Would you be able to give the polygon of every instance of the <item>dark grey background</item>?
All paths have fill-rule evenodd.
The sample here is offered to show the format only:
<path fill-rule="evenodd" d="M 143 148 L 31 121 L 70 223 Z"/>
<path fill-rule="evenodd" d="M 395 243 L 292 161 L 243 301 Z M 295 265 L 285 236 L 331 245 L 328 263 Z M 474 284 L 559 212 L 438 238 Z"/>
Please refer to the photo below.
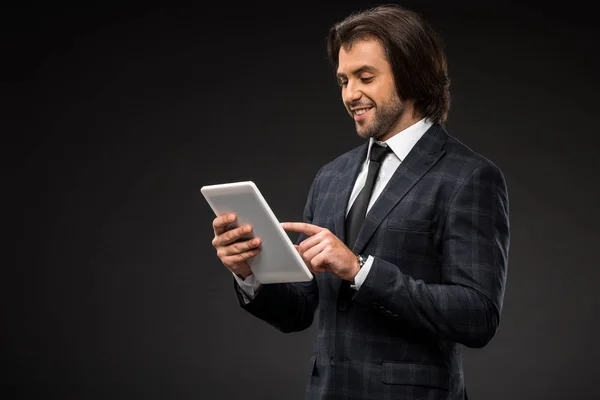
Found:
<path fill-rule="evenodd" d="M 3 203 L 6 253 L 1 284 L 3 390 L 13 398 L 180 399 L 301 399 L 307 377 L 307 363 L 316 329 L 285 335 L 248 315 L 237 306 L 230 274 L 219 262 L 211 245 L 213 215 L 198 191 L 202 185 L 238 180 L 254 180 L 280 220 L 300 220 L 307 190 L 320 165 L 361 142 L 346 114 L 324 50 L 328 26 L 353 11 L 374 3 L 358 2 L 327 6 L 322 2 L 237 7 L 229 4 L 176 8 L 40 8 L 2 9 Z M 442 34 L 449 61 L 453 100 L 448 126 L 449 132 L 501 166 L 509 185 L 512 231 L 508 282 L 501 325 L 495 339 L 483 350 L 465 349 L 465 373 L 471 399 L 596 399 L 598 367 L 598 228 L 600 224 L 597 151 L 598 33 L 591 9 L 575 1 L 557 7 L 546 4 L 411 1 L 404 3 L 427 17 Z"/>

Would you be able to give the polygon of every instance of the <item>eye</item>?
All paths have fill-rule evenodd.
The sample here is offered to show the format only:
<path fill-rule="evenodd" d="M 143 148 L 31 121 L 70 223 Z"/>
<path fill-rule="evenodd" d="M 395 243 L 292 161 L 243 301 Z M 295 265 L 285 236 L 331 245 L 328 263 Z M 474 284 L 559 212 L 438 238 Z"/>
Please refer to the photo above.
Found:
<path fill-rule="evenodd" d="M 375 78 L 372 76 L 368 77 L 361 77 L 361 81 L 364 83 L 369 83 Z"/>
<path fill-rule="evenodd" d="M 340 79 L 339 81 L 338 79 L 338 83 L 340 87 L 346 87 L 348 83 L 348 82 L 349 81 Z"/>

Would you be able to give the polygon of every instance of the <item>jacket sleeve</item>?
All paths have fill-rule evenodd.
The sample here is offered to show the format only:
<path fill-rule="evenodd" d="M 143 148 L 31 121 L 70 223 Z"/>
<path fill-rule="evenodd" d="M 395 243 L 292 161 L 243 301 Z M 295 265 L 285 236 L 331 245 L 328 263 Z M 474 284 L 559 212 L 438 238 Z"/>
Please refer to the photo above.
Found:
<path fill-rule="evenodd" d="M 491 163 L 476 168 L 456 191 L 448 207 L 442 239 L 442 279 L 440 284 L 428 284 L 402 273 L 398 266 L 375 257 L 372 267 L 359 291 L 354 296 L 355 301 L 371 305 L 376 309 L 416 329 L 421 329 L 469 347 L 483 347 L 492 339 L 499 325 L 506 282 L 509 244 L 509 204 L 506 183 L 501 171 Z"/>
<path fill-rule="evenodd" d="M 240 306 L 249 313 L 273 326 L 277 329 L 286 333 L 304 330 L 311 326 L 314 319 L 314 315 L 319 301 L 318 289 L 316 279 L 313 279 L 309 282 L 270 284 L 262 284 L 254 298 L 250 302 L 244 297 L 241 289 L 234 278 L 234 285 Z M 313 198 L 315 193 L 320 170 L 309 189 L 302 220 L 307 223 L 312 223 L 314 208 Z M 296 241 L 296 245 L 307 237 L 302 233 Z"/>

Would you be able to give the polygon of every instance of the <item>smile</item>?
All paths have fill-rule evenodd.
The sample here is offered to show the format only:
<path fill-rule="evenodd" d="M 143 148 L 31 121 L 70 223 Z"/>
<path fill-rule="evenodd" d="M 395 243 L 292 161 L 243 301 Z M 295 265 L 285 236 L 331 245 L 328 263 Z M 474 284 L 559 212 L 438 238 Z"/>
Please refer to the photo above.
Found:
<path fill-rule="evenodd" d="M 369 107 L 367 108 L 361 108 L 352 110 L 352 113 L 354 117 L 355 121 L 359 121 L 365 118 L 366 113 L 369 111 L 374 107 Z"/>

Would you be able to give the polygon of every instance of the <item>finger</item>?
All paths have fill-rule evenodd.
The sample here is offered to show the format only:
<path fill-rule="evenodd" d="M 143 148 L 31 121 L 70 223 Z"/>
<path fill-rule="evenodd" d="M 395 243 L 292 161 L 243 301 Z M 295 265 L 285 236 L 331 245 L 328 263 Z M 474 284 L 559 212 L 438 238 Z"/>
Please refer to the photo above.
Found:
<path fill-rule="evenodd" d="M 239 239 L 252 233 L 252 227 L 248 225 L 243 226 L 239 227 L 229 230 L 214 237 L 213 242 L 212 241 L 214 247 L 224 246 L 230 244 L 239 240 Z"/>
<path fill-rule="evenodd" d="M 332 272 L 331 268 L 329 266 L 329 262 L 327 259 L 328 256 L 325 251 L 321 251 L 321 252 L 311 259 L 311 264 L 315 270 L 317 270 L 321 272 Z"/>
<path fill-rule="evenodd" d="M 322 229 L 321 232 L 318 233 L 305 239 L 299 244 L 301 252 L 305 252 L 318 244 L 323 241 L 330 243 L 330 240 L 328 240 L 328 236 L 324 234 L 328 231 L 326 229 Z"/>
<path fill-rule="evenodd" d="M 243 253 L 250 250 L 254 249 L 260 246 L 261 240 L 257 238 L 252 238 L 254 239 L 234 243 L 227 246 L 221 247 L 218 251 L 219 257 L 224 257 Z"/>
<path fill-rule="evenodd" d="M 309 268 L 320 273 L 325 272 L 331 272 L 331 268 L 329 267 L 331 260 L 330 249 L 329 243 L 325 242 L 322 242 L 317 245 L 312 247 L 303 254 L 305 261 L 309 266 Z"/>
<path fill-rule="evenodd" d="M 328 243 L 326 242 L 321 242 L 313 246 L 306 250 L 301 252 L 301 254 L 304 260 L 309 263 L 314 267 L 318 267 L 320 265 L 314 265 L 313 260 L 317 255 L 321 253 L 328 247 Z"/>
<path fill-rule="evenodd" d="M 302 259 L 307 267 L 312 273 L 317 274 L 319 273 L 319 271 L 315 271 L 309 261 L 308 261 L 304 258 L 303 254 L 299 245 L 294 245 L 294 246 L 300 255 Z"/>
<path fill-rule="evenodd" d="M 324 229 L 318 226 L 310 224 L 298 222 L 285 222 L 281 224 L 283 229 L 287 231 L 298 232 L 304 233 L 310 236 L 318 233 Z"/>
<path fill-rule="evenodd" d="M 224 214 L 219 216 L 214 219 L 212 224 L 215 235 L 219 235 L 223 233 L 228 224 L 229 224 L 233 223 L 236 219 L 236 215 L 235 214 L 227 213 L 229 214 Z"/>
<path fill-rule="evenodd" d="M 244 262 L 253 257 L 257 255 L 261 250 L 260 248 L 254 248 L 254 249 L 241 253 L 233 255 L 223 257 L 221 259 L 224 264 L 229 266 Z"/>

